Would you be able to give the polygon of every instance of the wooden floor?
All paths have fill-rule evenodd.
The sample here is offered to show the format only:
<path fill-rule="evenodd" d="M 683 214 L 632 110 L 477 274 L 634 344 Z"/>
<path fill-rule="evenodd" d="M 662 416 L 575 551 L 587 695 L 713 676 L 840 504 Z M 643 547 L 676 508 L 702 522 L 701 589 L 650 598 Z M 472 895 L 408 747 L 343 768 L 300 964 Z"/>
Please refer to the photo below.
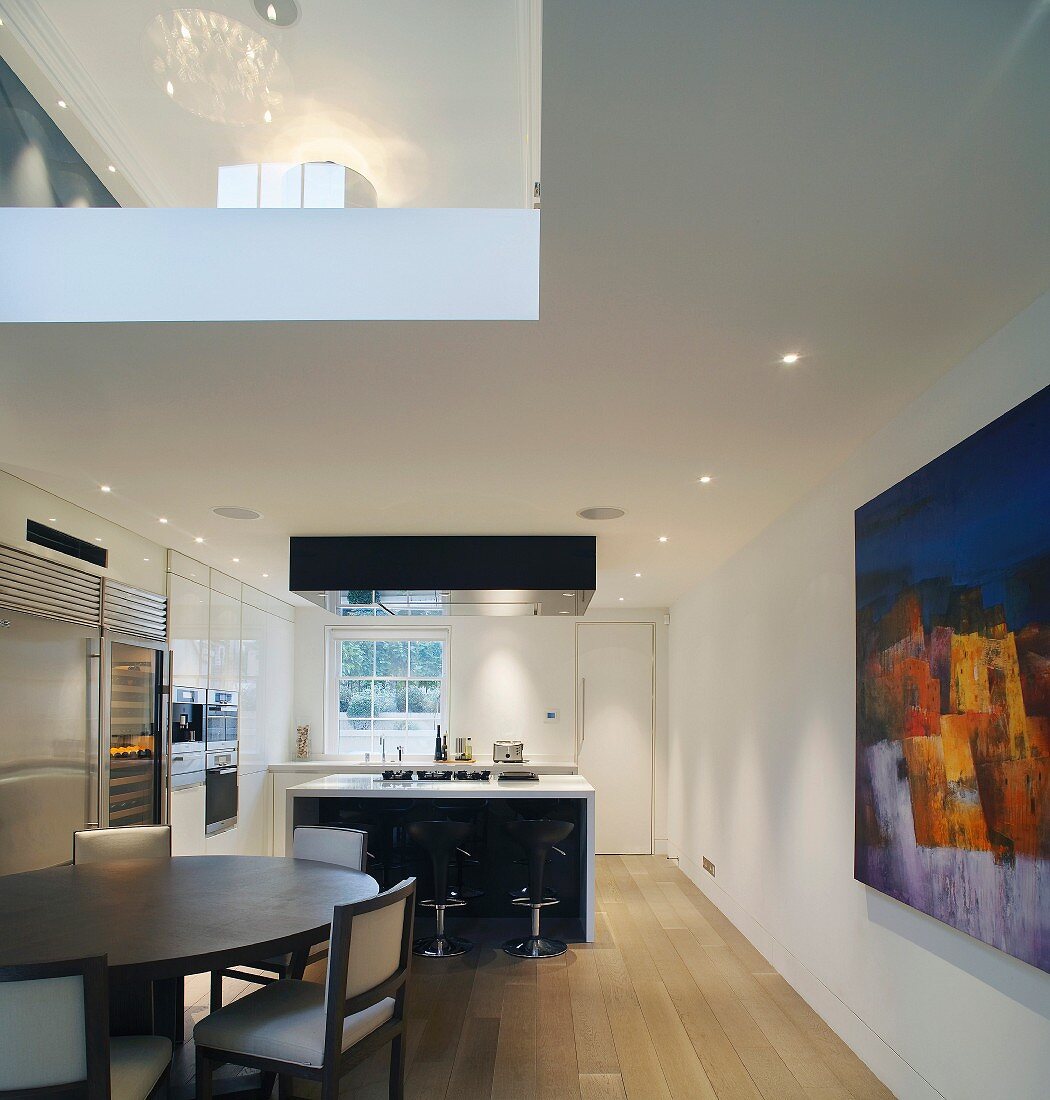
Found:
<path fill-rule="evenodd" d="M 458 928 L 479 944 L 471 954 L 447 961 L 415 959 L 409 999 L 407 1096 L 413 1100 L 668 1100 L 891 1100 L 892 1095 L 676 866 L 662 857 L 607 857 L 598 859 L 598 940 L 573 947 L 562 958 L 533 962 L 508 958 L 484 927 L 458 921 Z M 386 1055 L 381 1053 L 345 1078 L 342 1096 L 378 1100 L 386 1096 Z M 207 979 L 187 980 L 187 1032 L 207 1010 Z M 192 1076 L 192 1043 L 179 1050 L 173 1082 Z M 228 983 L 225 1000 L 254 988 Z M 303 1082 L 296 1094 L 310 1097 L 310 1087 Z"/>

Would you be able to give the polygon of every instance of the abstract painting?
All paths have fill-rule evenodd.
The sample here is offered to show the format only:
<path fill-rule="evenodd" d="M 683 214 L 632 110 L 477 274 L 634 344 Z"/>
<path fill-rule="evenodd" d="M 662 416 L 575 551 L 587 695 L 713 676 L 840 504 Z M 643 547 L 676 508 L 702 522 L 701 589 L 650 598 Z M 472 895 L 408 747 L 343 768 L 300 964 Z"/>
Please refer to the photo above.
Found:
<path fill-rule="evenodd" d="M 874 888 L 1043 970 L 1050 971 L 1050 386 L 856 511 L 857 719 L 855 878 Z"/>

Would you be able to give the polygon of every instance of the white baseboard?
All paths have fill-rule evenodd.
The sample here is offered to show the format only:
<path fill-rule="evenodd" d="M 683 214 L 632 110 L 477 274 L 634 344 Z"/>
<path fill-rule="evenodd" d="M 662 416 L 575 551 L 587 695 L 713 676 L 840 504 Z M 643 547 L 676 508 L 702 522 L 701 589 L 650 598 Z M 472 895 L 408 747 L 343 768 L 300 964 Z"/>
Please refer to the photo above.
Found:
<path fill-rule="evenodd" d="M 678 859 L 680 868 L 770 963 L 792 987 L 900 1100 L 945 1100 L 944 1096 L 897 1054 L 884 1040 L 729 894 L 719 886 L 714 878 L 686 856 L 673 842 L 667 841 L 668 854 Z"/>

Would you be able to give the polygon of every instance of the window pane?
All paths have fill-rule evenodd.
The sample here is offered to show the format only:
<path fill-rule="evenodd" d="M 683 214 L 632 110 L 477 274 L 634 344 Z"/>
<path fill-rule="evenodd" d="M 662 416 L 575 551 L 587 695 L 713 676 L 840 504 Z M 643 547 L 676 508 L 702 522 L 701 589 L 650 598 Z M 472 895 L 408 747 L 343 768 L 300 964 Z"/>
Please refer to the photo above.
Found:
<path fill-rule="evenodd" d="M 407 723 L 403 720 L 377 720 L 374 724 L 374 729 L 377 734 L 383 734 L 391 732 L 404 731 Z"/>
<path fill-rule="evenodd" d="M 437 722 L 435 717 L 426 719 L 409 720 L 407 726 L 410 731 L 427 731 L 433 736 L 436 731 Z"/>
<path fill-rule="evenodd" d="M 349 590 L 345 592 L 345 602 L 350 605 L 369 605 L 373 603 L 373 590 Z"/>
<path fill-rule="evenodd" d="M 341 728 L 349 730 L 360 731 L 369 731 L 372 727 L 372 723 L 371 719 L 355 719 L 351 720 L 343 719 L 341 722 Z"/>
<path fill-rule="evenodd" d="M 408 641 L 379 641 L 375 643 L 376 649 L 376 676 L 407 676 L 408 648 Z"/>
<path fill-rule="evenodd" d="M 444 644 L 440 641 L 412 641 L 410 645 L 411 651 L 411 672 L 413 676 L 430 677 L 440 677 L 442 673 L 443 652 Z"/>
<path fill-rule="evenodd" d="M 394 715 L 404 715 L 406 710 L 406 682 L 402 680 L 392 681 L 376 680 L 375 685 L 375 717 Z"/>
<path fill-rule="evenodd" d="M 355 679 L 342 681 L 340 687 L 340 711 L 355 717 L 370 717 L 372 713 L 372 680 Z"/>
<path fill-rule="evenodd" d="M 440 710 L 440 682 L 427 680 L 411 680 L 408 685 L 408 710 L 410 714 L 437 714 Z"/>
<path fill-rule="evenodd" d="M 361 608 L 355 607 L 343 609 L 342 613 L 346 616 L 355 617 L 374 617 L 375 611 L 370 607 L 365 607 Z"/>
<path fill-rule="evenodd" d="M 373 665 L 375 642 L 360 640 L 342 641 L 341 673 L 343 677 L 371 677 L 373 673 Z"/>

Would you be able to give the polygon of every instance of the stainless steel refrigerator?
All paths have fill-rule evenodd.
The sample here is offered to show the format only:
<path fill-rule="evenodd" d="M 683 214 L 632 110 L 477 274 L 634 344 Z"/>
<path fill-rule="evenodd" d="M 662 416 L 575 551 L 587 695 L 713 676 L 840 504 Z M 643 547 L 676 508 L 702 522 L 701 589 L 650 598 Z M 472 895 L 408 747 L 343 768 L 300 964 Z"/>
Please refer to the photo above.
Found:
<path fill-rule="evenodd" d="M 71 859 L 73 831 L 84 827 L 159 823 L 167 820 L 167 647 L 162 637 L 146 638 L 127 632 L 126 626 L 157 632 L 157 600 L 166 611 L 162 598 L 114 584 L 112 594 L 100 578 L 0 545 L 0 875 L 58 864 Z M 128 620 L 128 601 L 151 609 L 148 620 Z"/>

